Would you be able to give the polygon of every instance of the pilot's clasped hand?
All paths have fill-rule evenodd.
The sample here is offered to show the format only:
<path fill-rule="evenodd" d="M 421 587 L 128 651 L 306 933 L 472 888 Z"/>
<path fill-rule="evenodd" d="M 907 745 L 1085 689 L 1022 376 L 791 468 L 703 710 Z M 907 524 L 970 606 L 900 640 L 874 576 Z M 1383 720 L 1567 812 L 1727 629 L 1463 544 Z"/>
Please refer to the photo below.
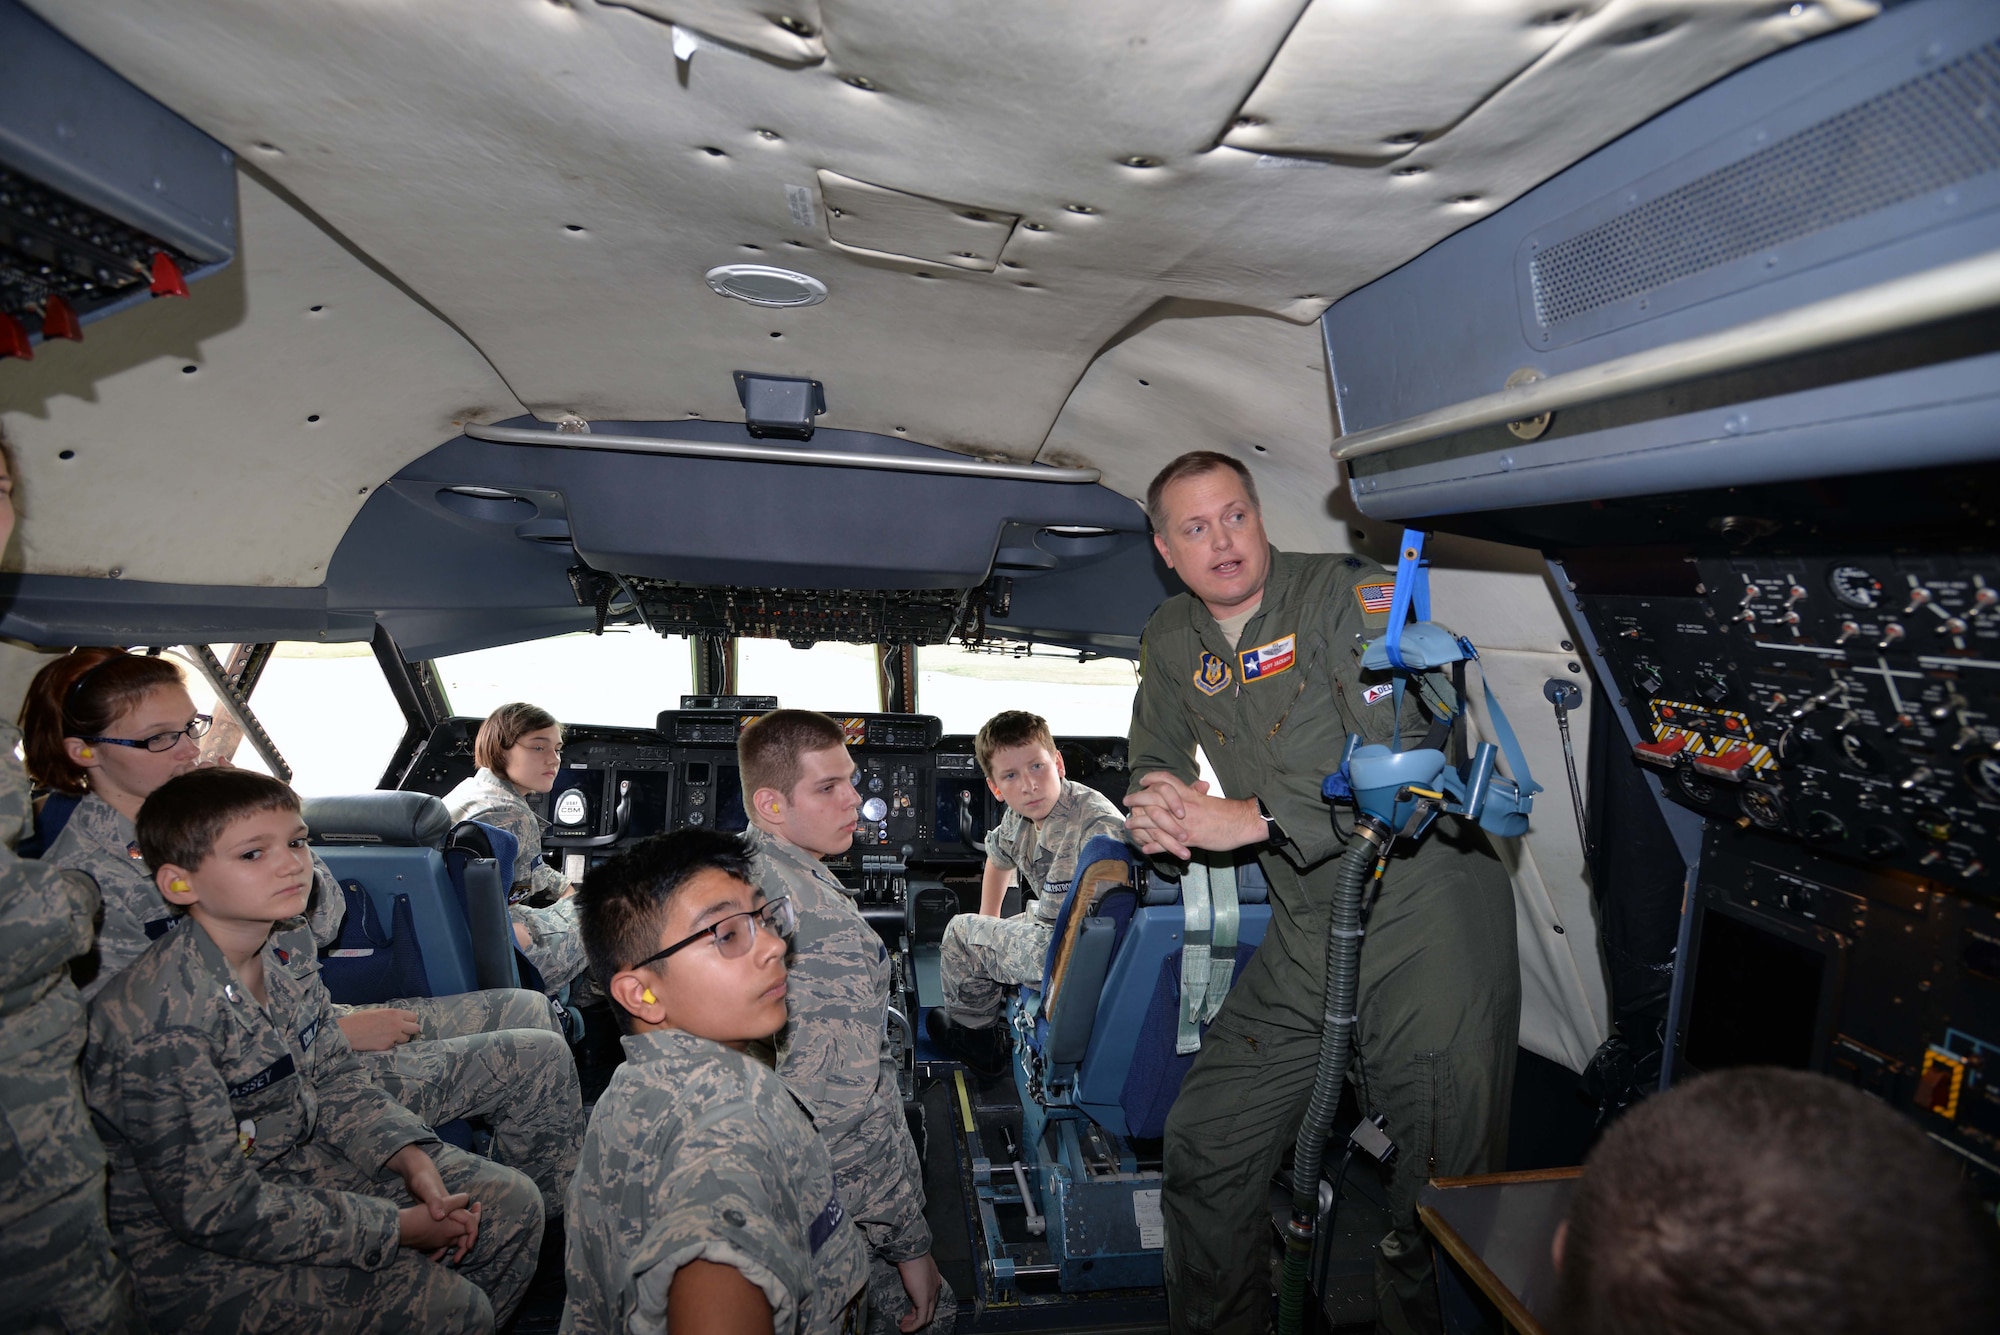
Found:
<path fill-rule="evenodd" d="M 1168 771 L 1154 771 L 1141 776 L 1138 789 L 1128 794 L 1124 803 L 1132 812 L 1126 827 L 1142 852 L 1149 854 L 1168 853 L 1183 859 L 1191 858 L 1193 850 L 1227 851 L 1264 841 L 1269 833 L 1254 798 L 1237 800 L 1213 795 L 1206 780 L 1187 784 Z"/>

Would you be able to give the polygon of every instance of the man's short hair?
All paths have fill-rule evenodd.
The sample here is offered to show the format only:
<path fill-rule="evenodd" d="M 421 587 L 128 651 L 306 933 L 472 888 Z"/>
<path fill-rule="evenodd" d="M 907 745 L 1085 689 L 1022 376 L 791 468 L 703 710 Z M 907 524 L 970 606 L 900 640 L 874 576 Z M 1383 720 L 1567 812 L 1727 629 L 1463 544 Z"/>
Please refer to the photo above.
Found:
<path fill-rule="evenodd" d="M 1247 466 L 1233 457 L 1215 451 L 1199 450 L 1182 454 L 1168 463 L 1154 478 L 1147 489 L 1144 507 L 1149 522 L 1156 533 L 1164 531 L 1165 517 L 1162 507 L 1163 493 L 1168 486 L 1177 481 L 1222 469 L 1232 470 L 1242 483 L 1251 506 L 1261 513 L 1261 505 L 1254 480 Z"/>
<path fill-rule="evenodd" d="M 527 702 L 513 702 L 499 707 L 482 723 L 475 741 L 475 762 L 480 767 L 489 769 L 504 777 L 504 753 L 514 747 L 527 734 L 560 725 L 558 720 L 546 710 Z"/>
<path fill-rule="evenodd" d="M 738 738 L 738 759 L 745 810 L 754 810 L 754 794 L 761 788 L 772 788 L 790 799 L 802 775 L 804 754 L 845 746 L 845 735 L 839 723 L 821 713 L 796 709 L 780 709 L 759 717 L 744 728 Z"/>
<path fill-rule="evenodd" d="M 996 715 L 985 723 L 975 738 L 975 754 L 982 772 L 990 782 L 993 778 L 991 760 L 996 751 L 1020 746 L 1041 745 L 1054 755 L 1058 750 L 1047 720 L 1028 711 L 1010 710 Z"/>
<path fill-rule="evenodd" d="M 300 799 L 290 787 L 275 778 L 249 770 L 219 767 L 197 769 L 168 780 L 145 799 L 135 821 L 140 851 L 150 870 L 169 864 L 194 871 L 212 854 L 217 842 L 229 825 L 244 817 L 271 811 L 301 811 Z"/>
<path fill-rule="evenodd" d="M 1820 1335 L 1907 1330 L 1933 1335 L 1990 1330 L 1995 1308 L 1992 1229 L 1976 1219 L 1953 1166 L 1912 1122 L 1856 1089 L 1820 1075 L 1772 1068 L 1741 1068 L 1697 1078 L 1635 1108 L 1609 1130 L 1589 1156 L 1571 1202 L 1553 1331 L 1568 1335 L 1680 1335 L 1694 1331 L 1744 1335 Z"/>
<path fill-rule="evenodd" d="M 708 829 L 689 828 L 645 838 L 590 872 L 576 895 L 580 931 L 591 973 L 608 992 L 612 976 L 657 952 L 662 928 L 677 896 L 703 870 L 717 870 L 754 886 L 751 845 L 739 835 Z"/>

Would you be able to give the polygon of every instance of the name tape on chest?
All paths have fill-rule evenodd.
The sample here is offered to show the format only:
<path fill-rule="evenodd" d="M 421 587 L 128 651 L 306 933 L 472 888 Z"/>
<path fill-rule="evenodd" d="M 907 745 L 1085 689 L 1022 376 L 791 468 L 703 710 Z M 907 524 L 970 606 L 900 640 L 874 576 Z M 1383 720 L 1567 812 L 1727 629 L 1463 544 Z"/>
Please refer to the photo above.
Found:
<path fill-rule="evenodd" d="M 287 1053 L 272 1064 L 243 1082 L 229 1087 L 227 1093 L 232 1100 L 244 1098 L 261 1091 L 294 1074 L 297 1070 L 291 1053 Z"/>
<path fill-rule="evenodd" d="M 1204 650 L 1201 655 L 1192 679 L 1196 688 L 1206 695 L 1215 695 L 1231 684 L 1232 676 L 1230 667 L 1226 659 Z"/>
<path fill-rule="evenodd" d="M 1246 683 L 1275 676 L 1290 670 L 1296 664 L 1296 635 L 1292 634 L 1240 653 L 1239 658 L 1242 680 Z"/>

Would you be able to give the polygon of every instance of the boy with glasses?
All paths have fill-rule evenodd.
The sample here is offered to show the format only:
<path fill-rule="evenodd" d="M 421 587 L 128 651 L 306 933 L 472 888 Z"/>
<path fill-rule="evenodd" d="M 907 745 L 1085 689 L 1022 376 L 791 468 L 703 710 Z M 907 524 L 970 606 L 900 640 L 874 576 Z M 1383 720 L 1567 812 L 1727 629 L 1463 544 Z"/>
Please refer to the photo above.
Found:
<path fill-rule="evenodd" d="M 594 871 L 577 897 L 590 966 L 624 1027 L 626 1057 L 594 1110 L 568 1203 L 566 1332 L 700 1331 L 705 1335 L 853 1333 L 863 1329 L 868 1263 L 866 1246 L 836 1193 L 831 1162 L 808 1108 L 745 1046 L 771 1036 L 786 1020 L 788 939 L 797 925 L 789 899 L 766 900 L 752 882 L 751 851 L 738 836 L 690 828 L 645 840 Z"/>

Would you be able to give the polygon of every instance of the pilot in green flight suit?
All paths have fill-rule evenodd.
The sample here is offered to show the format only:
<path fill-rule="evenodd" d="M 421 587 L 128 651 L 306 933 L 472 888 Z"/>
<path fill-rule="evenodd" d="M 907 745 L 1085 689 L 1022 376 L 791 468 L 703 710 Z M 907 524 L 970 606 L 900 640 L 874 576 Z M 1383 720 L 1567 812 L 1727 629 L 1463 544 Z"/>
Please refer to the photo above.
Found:
<path fill-rule="evenodd" d="M 1173 461 L 1152 484 L 1147 503 L 1160 553 L 1193 593 L 1166 600 L 1148 622 L 1130 736 L 1132 837 L 1149 854 L 1255 847 L 1271 884 L 1272 925 L 1208 1032 L 1166 1123 L 1164 1154 L 1165 1273 L 1174 1331 L 1260 1332 L 1270 1322 L 1270 1182 L 1300 1125 L 1314 1078 L 1322 1020 L 1327 918 L 1341 846 L 1319 791 L 1351 731 L 1374 743 L 1390 739 L 1396 706 L 1378 674 L 1361 675 L 1360 643 L 1384 630 L 1393 575 L 1356 555 L 1279 553 L 1268 545 L 1248 470 L 1225 456 L 1201 451 Z M 1366 1112 L 1383 1114 L 1400 1154 L 1389 1183 L 1392 1230 L 1380 1243 L 1376 1280 L 1384 1331 L 1436 1330 L 1439 1326 L 1429 1249 L 1414 1213 L 1423 1180 L 1502 1168 L 1521 999 L 1510 880 L 1479 832 L 1441 821 L 1417 849 L 1394 857 L 1364 925 L 1356 1057 L 1347 1076 Z M 1196 783 L 1196 746 L 1204 750 L 1228 799 Z M 1413 703 L 1404 710 L 1406 740 L 1424 732 Z"/>

